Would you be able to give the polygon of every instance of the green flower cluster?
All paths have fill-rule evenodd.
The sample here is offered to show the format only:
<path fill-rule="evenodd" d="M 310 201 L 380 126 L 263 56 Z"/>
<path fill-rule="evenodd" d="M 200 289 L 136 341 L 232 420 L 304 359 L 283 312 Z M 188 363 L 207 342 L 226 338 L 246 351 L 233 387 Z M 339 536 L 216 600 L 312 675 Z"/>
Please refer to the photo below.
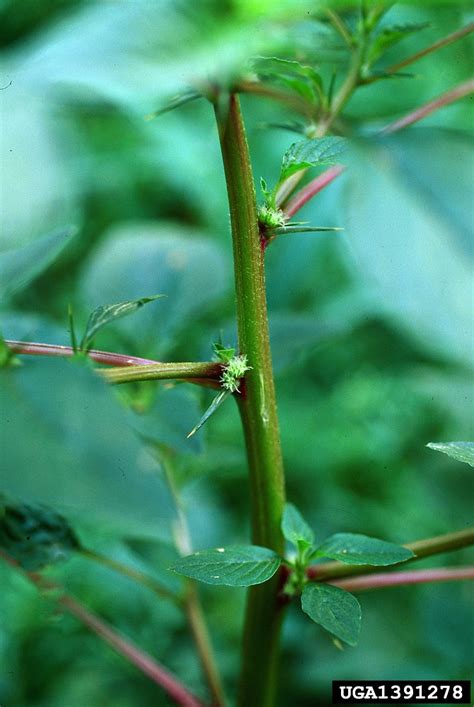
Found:
<path fill-rule="evenodd" d="M 224 367 L 220 381 L 224 389 L 230 392 L 239 392 L 239 386 L 240 380 L 251 367 L 247 365 L 247 356 L 243 354 L 241 355 L 237 355 L 230 358 Z"/>

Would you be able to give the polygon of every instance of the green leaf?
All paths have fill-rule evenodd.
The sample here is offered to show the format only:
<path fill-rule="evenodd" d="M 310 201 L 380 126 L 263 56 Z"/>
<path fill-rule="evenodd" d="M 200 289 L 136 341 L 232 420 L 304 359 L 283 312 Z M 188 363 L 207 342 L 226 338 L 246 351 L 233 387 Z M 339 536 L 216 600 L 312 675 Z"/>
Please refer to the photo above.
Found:
<path fill-rule="evenodd" d="M 305 521 L 298 510 L 293 504 L 287 503 L 285 506 L 281 526 L 284 537 L 297 547 L 302 547 L 303 549 L 312 545 L 314 541 L 314 534 L 312 530 Z"/>
<path fill-rule="evenodd" d="M 87 323 L 85 332 L 81 340 L 80 349 L 84 351 L 88 350 L 97 332 L 109 323 L 135 312 L 147 303 L 152 302 L 164 296 L 162 295 L 155 295 L 148 297 L 144 297 L 134 300 L 114 304 L 98 306 L 90 315 Z"/>
<path fill-rule="evenodd" d="M 231 393 L 231 390 L 221 390 L 213 400 L 210 406 L 206 410 L 196 425 L 187 436 L 188 439 L 194 435 L 205 423 L 216 411 Z"/>
<path fill-rule="evenodd" d="M 319 166 L 332 165 L 339 161 L 342 154 L 346 149 L 347 142 L 343 137 L 329 136 L 331 137 L 315 138 L 300 141 L 292 144 L 283 157 L 280 176 L 280 182 L 287 178 L 296 172 L 306 168 Z"/>
<path fill-rule="evenodd" d="M 433 355 L 443 355 L 472 367 L 472 274 L 473 250 L 471 205 L 473 199 L 471 165 L 473 152 L 471 141 L 461 134 L 434 128 L 411 128 L 398 134 L 361 143 L 361 149 L 351 150 L 347 189 L 346 230 L 355 262 L 366 280 L 372 281 L 375 295 L 383 314 L 394 317 L 397 324 L 406 326 L 421 347 L 425 347 Z"/>
<path fill-rule="evenodd" d="M 406 561 L 415 556 L 412 551 L 404 547 L 374 538 L 359 534 L 343 533 L 337 533 L 326 540 L 314 551 L 313 556 L 326 557 L 350 564 L 381 566 L 391 565 Z"/>
<path fill-rule="evenodd" d="M 443 453 L 461 462 L 465 462 L 474 468 L 474 442 L 446 442 L 444 443 L 428 443 L 426 446 L 432 449 Z"/>
<path fill-rule="evenodd" d="M 189 229 L 173 223 L 156 223 L 138 222 L 115 225 L 104 237 L 81 283 L 83 301 L 99 305 L 104 302 L 114 302 L 137 299 L 145 292 L 160 292 L 168 297 L 165 307 L 142 307 L 132 319 L 125 318 L 117 321 L 117 327 L 123 335 L 135 341 L 139 331 L 140 351 L 157 358 L 166 356 L 171 348 L 175 346 L 177 334 L 186 332 L 186 341 L 191 341 L 190 327 L 199 327 L 199 318 L 205 315 L 211 306 L 215 307 L 218 300 L 230 283 L 228 264 L 217 245 L 194 229 Z"/>
<path fill-rule="evenodd" d="M 5 432 L 2 436 L 2 471 L 0 477 L 0 491 L 27 503 L 48 505 L 63 513 L 68 519 L 99 523 L 99 527 L 127 536 L 170 539 L 169 525 L 175 517 L 173 500 L 156 461 L 135 435 L 128 421 L 128 417 L 113 391 L 86 364 L 61 360 L 30 359 L 20 368 L 0 370 L 0 407 L 3 411 Z"/>
<path fill-rule="evenodd" d="M 14 365 L 19 365 L 19 361 L 18 359 L 10 348 L 6 343 L 3 337 L 0 332 L 0 368 L 2 368 Z"/>
<path fill-rule="evenodd" d="M 201 94 L 193 90 L 189 90 L 178 94 L 167 102 L 163 107 L 153 112 L 146 115 L 144 120 L 151 120 L 165 113 L 183 105 L 189 102 L 201 97 Z"/>
<path fill-rule="evenodd" d="M 131 424 L 141 437 L 155 446 L 176 451 L 182 454 L 199 453 L 203 451 L 203 438 L 199 435 L 186 439 L 187 433 L 201 413 L 200 399 L 197 390 L 192 386 L 174 385 L 176 386 L 163 385 L 156 388 L 154 401 L 147 409 L 138 411 L 131 411 Z"/>
<path fill-rule="evenodd" d="M 219 343 L 214 343 L 213 348 L 215 355 L 219 361 L 223 363 L 227 363 L 235 356 L 236 350 L 234 347 L 226 347 Z"/>
<path fill-rule="evenodd" d="M 276 57 L 259 57 L 253 61 L 253 69 L 262 80 L 266 81 L 270 80 L 295 92 L 310 104 L 314 104 L 320 97 L 322 93 L 322 81 L 321 77 L 313 67 L 306 65 L 294 60 L 283 59 Z"/>
<path fill-rule="evenodd" d="M 250 545 L 238 545 L 225 548 L 219 548 L 197 552 L 181 559 L 170 568 L 173 572 L 210 584 L 233 586 L 249 586 L 263 583 L 272 577 L 278 569 L 281 563 L 281 558 L 273 551 L 267 548 Z"/>
<path fill-rule="evenodd" d="M 369 66 L 377 61 L 382 54 L 411 34 L 418 32 L 426 28 L 430 24 L 425 22 L 423 23 L 411 23 L 401 24 L 383 28 L 376 36 L 370 47 L 366 56 L 366 62 Z"/>
<path fill-rule="evenodd" d="M 59 255 L 76 232 L 75 227 L 66 227 L 48 236 L 38 239 L 19 248 L 4 251 L 0 253 L 0 300 L 6 301 L 10 299 L 12 295 L 24 288 L 44 271 Z"/>
<path fill-rule="evenodd" d="M 53 510 L 44 506 L 37 506 L 26 504 L 14 504 L 6 502 L 3 508 L 3 513 L 0 517 L 0 548 L 19 563 L 23 568 L 29 571 L 35 571 L 47 565 L 66 559 L 71 552 L 79 549 L 79 542 L 74 532 L 68 523 L 63 517 Z"/>
<path fill-rule="evenodd" d="M 317 583 L 308 583 L 304 588 L 301 599 L 302 609 L 316 623 L 320 625 L 336 637 L 353 646 L 357 645 L 361 626 L 361 609 L 358 600 L 351 594 L 342 589 L 327 584 Z"/>

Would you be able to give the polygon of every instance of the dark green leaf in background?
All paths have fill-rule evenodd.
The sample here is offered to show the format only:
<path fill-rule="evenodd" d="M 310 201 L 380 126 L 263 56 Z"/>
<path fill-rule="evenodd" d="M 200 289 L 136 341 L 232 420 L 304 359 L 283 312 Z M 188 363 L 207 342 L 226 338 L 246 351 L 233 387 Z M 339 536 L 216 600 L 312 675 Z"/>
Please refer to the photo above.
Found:
<path fill-rule="evenodd" d="M 358 600 L 351 594 L 342 589 L 327 584 L 317 583 L 309 583 L 304 588 L 301 599 L 302 609 L 316 623 L 320 625 L 336 637 L 353 646 L 357 645 L 361 626 L 361 609 Z"/>
<path fill-rule="evenodd" d="M 160 467 L 132 431 L 126 415 L 111 389 L 86 365 L 57 360 L 30 360 L 22 367 L 0 371 L 0 404 L 3 431 L 0 476 L 0 490 L 9 496 L 33 503 L 43 503 L 60 510 L 68 518 L 97 523 L 122 535 L 157 539 L 169 538 L 169 526 L 174 514 L 171 495 L 161 475 Z"/>
<path fill-rule="evenodd" d="M 211 584 L 233 586 L 249 586 L 265 582 L 273 576 L 281 564 L 281 558 L 270 549 L 251 545 L 237 545 L 229 547 L 200 551 L 181 559 L 171 567 L 173 571 L 203 582 Z"/>
<path fill-rule="evenodd" d="M 374 538 L 359 534 L 339 533 L 332 536 L 322 543 L 315 551 L 314 556 L 326 557 L 346 563 L 367 565 L 382 566 L 400 563 L 414 557 L 414 552 L 404 547 Z"/>
<path fill-rule="evenodd" d="M 8 556 L 16 560 L 25 569 L 31 571 L 39 569 L 46 565 L 67 559 L 68 555 L 79 548 L 79 542 L 73 530 L 63 517 L 51 509 L 44 506 L 24 504 L 13 504 L 6 502 L 0 516 L 0 549 L 4 550 Z"/>
<path fill-rule="evenodd" d="M 0 300 L 7 300 L 14 294 L 24 288 L 44 271 L 59 255 L 76 232 L 74 227 L 69 226 L 59 230 L 51 235 L 38 239 L 16 249 L 7 250 L 0 253 Z"/>
<path fill-rule="evenodd" d="M 82 282 L 82 293 L 85 302 L 91 303 L 115 302 L 140 298 L 144 292 L 160 292 L 167 296 L 166 307 L 143 308 L 131 319 L 119 320 L 116 325 L 117 329 L 140 343 L 140 351 L 152 350 L 162 356 L 173 344 L 173 340 L 178 332 L 183 332 L 187 324 L 201 315 L 220 297 L 231 282 L 228 276 L 228 266 L 219 247 L 194 229 L 186 228 L 175 223 L 133 222 L 113 226 L 105 235 L 85 272 Z"/>
<path fill-rule="evenodd" d="M 368 65 L 375 63 L 388 49 L 398 43 L 411 34 L 421 31 L 427 27 L 427 23 L 409 23 L 385 27 L 380 31 L 376 35 L 370 46 L 366 56 L 366 61 Z"/>
<path fill-rule="evenodd" d="M 459 461 L 464 462 L 474 467 L 474 442 L 446 442 L 444 443 L 430 443 L 426 446 L 434 450 L 439 451 Z"/>
<path fill-rule="evenodd" d="M 432 128 L 411 128 L 399 134 L 366 142 L 352 151 L 348 179 L 346 216 L 348 244 L 368 285 L 374 286 L 381 305 L 411 332 L 423 346 L 472 366 L 472 305 L 471 301 L 473 249 L 471 207 L 474 196 L 472 186 L 472 142 L 464 135 Z"/>

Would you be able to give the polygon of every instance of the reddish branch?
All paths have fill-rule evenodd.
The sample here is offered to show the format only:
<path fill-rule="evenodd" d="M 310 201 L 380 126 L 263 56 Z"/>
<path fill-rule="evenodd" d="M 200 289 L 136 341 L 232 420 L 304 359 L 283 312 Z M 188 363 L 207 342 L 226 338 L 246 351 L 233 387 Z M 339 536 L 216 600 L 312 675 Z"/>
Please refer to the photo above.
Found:
<path fill-rule="evenodd" d="M 52 356 L 55 357 L 73 357 L 75 352 L 72 347 L 68 346 L 57 345 L 41 343 L 6 340 L 5 342 L 10 349 L 15 353 L 20 354 Z M 158 364 L 158 361 L 97 350 L 90 350 L 87 355 L 94 361 L 107 365 L 121 367 L 139 365 Z"/>
<path fill-rule="evenodd" d="M 471 79 L 444 93 L 435 99 L 388 125 L 382 130 L 382 134 L 389 134 L 405 128 L 423 119 L 435 111 L 473 93 L 474 91 L 474 79 Z"/>
<path fill-rule="evenodd" d="M 170 672 L 148 654 L 137 647 L 128 639 L 121 637 L 118 633 L 71 596 L 63 593 L 58 598 L 54 593 L 49 596 L 57 602 L 61 609 L 71 614 L 90 630 L 98 636 L 166 692 L 174 702 L 182 707 L 204 707 L 203 703 L 199 700 Z M 40 590 L 63 592 L 60 586 L 43 579 L 38 573 L 30 572 L 23 569 L 18 562 L 0 550 L 0 558 L 20 573 Z"/>
<path fill-rule="evenodd" d="M 395 74 L 400 70 L 429 54 L 460 39 L 474 31 L 474 23 L 470 23 L 467 25 L 452 33 L 412 55 L 384 69 L 384 74 Z M 370 83 L 373 81 L 378 79 L 380 77 L 371 77 L 363 83 Z"/>
<path fill-rule="evenodd" d="M 168 380 L 183 379 L 191 383 L 202 386 L 220 389 L 220 384 L 219 380 L 222 373 L 222 365 L 217 362 L 162 362 L 126 355 L 94 350 L 90 350 L 86 354 L 94 361 L 113 367 L 113 370 L 107 369 L 98 369 L 99 373 L 109 382 L 115 384 L 149 380 Z M 14 353 L 21 354 L 60 357 L 72 357 L 75 353 L 72 347 L 40 343 L 11 341 L 7 339 L 6 344 Z"/>
<path fill-rule="evenodd" d="M 289 217 L 291 217 L 298 211 L 311 199 L 318 193 L 327 186 L 343 172 L 345 168 L 343 165 L 335 165 L 322 173 L 312 180 L 293 197 L 284 208 L 285 214 Z"/>
<path fill-rule="evenodd" d="M 425 569 L 418 570 L 376 573 L 357 577 L 334 580 L 329 583 L 349 591 L 360 591 L 377 589 L 405 585 L 410 585 L 422 583 L 467 580 L 474 580 L 474 566 L 469 567 Z"/>

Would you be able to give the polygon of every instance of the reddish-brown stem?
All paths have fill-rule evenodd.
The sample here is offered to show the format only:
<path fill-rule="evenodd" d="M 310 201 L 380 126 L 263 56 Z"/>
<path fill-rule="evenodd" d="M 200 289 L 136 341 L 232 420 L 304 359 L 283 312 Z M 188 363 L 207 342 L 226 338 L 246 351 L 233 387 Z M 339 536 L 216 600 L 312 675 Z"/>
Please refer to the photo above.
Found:
<path fill-rule="evenodd" d="M 470 23 L 464 27 L 459 29 L 434 43 L 396 63 L 384 69 L 384 74 L 395 74 L 400 70 L 430 54 L 431 53 L 460 39 L 474 31 L 474 23 Z M 363 82 L 366 84 L 377 80 L 381 77 L 378 76 L 374 77 L 370 77 Z"/>
<path fill-rule="evenodd" d="M 387 572 L 337 580 L 329 582 L 331 584 L 352 592 L 378 589 L 382 588 L 433 582 L 468 580 L 474 580 L 474 567 L 469 567 L 425 569 L 409 571 L 395 572 Z"/>
<path fill-rule="evenodd" d="M 221 389 L 219 379 L 222 373 L 222 365 L 216 362 L 180 362 L 176 363 L 162 362 L 126 355 L 94 350 L 90 350 L 86 353 L 93 361 L 113 367 L 118 370 L 102 369 L 97 370 L 109 383 L 116 384 L 150 380 L 168 380 L 181 379 L 194 384 L 215 389 Z M 23 342 L 7 340 L 5 342 L 14 353 L 25 355 L 33 355 L 71 358 L 75 354 L 73 347 L 31 342 Z"/>
<path fill-rule="evenodd" d="M 382 130 L 382 134 L 389 134 L 405 128 L 421 120 L 440 108 L 448 105 L 474 92 L 474 79 L 471 79 L 442 94 L 426 104 L 388 125 Z"/>
<path fill-rule="evenodd" d="M 322 173 L 312 180 L 293 197 L 284 208 L 285 214 L 289 217 L 291 217 L 298 211 L 311 199 L 341 174 L 345 168 L 343 165 L 335 165 Z"/>
<path fill-rule="evenodd" d="M 56 593 L 50 595 L 56 602 L 60 608 L 72 615 L 136 667 L 156 684 L 166 691 L 175 703 L 184 707 L 204 707 L 203 703 L 199 700 L 173 675 L 148 654 L 137 647 L 128 639 L 121 637 L 118 633 L 71 596 L 62 593 L 62 587 L 43 579 L 40 574 L 26 571 L 12 557 L 0 550 L 0 558 L 20 573 L 40 590 L 52 591 Z M 57 597 L 57 592 L 61 592 L 61 596 Z"/>
<path fill-rule="evenodd" d="M 128 639 L 124 639 L 115 631 L 81 604 L 71 597 L 64 595 L 58 599 L 58 603 L 61 607 L 74 616 L 83 624 L 108 644 L 154 682 L 164 689 L 176 704 L 186 707 L 203 707 L 203 703 L 190 693 L 187 688 L 178 681 L 176 677 L 169 672 L 149 655 L 137 647 Z"/>
<path fill-rule="evenodd" d="M 5 342 L 10 349 L 15 353 L 19 354 L 52 356 L 61 357 L 70 357 L 74 356 L 74 351 L 72 347 L 59 345 L 41 343 L 6 340 Z M 96 350 L 90 350 L 87 355 L 94 361 L 107 365 L 121 367 L 139 365 L 158 364 L 158 361 L 141 358 L 133 356 Z"/>

